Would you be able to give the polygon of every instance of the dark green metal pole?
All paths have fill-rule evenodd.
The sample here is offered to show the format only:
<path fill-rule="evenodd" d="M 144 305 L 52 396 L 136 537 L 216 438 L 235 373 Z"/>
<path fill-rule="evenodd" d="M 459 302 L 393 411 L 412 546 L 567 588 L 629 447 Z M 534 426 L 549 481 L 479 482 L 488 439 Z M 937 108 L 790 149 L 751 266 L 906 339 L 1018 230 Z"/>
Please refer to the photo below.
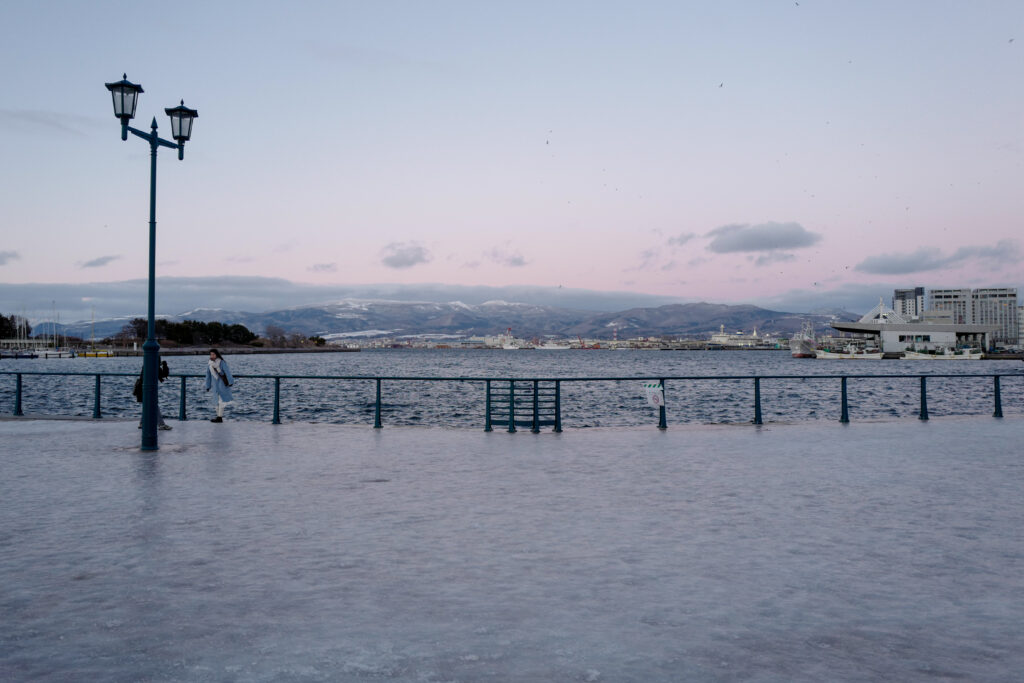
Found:
<path fill-rule="evenodd" d="M 102 417 L 101 412 L 101 375 L 97 374 L 95 378 L 94 404 L 93 419 L 99 419 Z"/>
<path fill-rule="evenodd" d="M 663 430 L 667 430 L 667 415 L 665 403 L 665 379 L 661 378 L 659 381 L 662 387 L 662 396 L 663 400 L 662 403 L 659 407 L 659 420 L 658 429 Z"/>
<path fill-rule="evenodd" d="M 16 390 L 14 414 L 16 416 L 23 416 L 24 414 L 22 408 L 22 376 L 20 372 L 16 376 Z"/>
<path fill-rule="evenodd" d="M 280 377 L 275 377 L 273 417 L 272 424 L 276 425 L 281 424 L 280 415 L 280 409 L 279 405 L 280 401 Z"/>
<path fill-rule="evenodd" d="M 533 422 L 531 432 L 534 433 L 539 433 L 539 408 L 538 385 L 538 380 L 533 380 Z"/>
<path fill-rule="evenodd" d="M 516 432 L 515 421 L 515 380 L 509 380 L 509 399 L 508 432 L 512 433 Z"/>
<path fill-rule="evenodd" d="M 558 433 L 562 432 L 560 410 L 560 380 L 555 380 L 555 419 L 554 432 Z"/>
<path fill-rule="evenodd" d="M 841 377 L 841 414 L 840 423 L 849 423 L 847 387 L 847 377 Z"/>
<path fill-rule="evenodd" d="M 1000 377 L 997 374 L 994 378 L 994 410 L 993 417 L 999 418 L 1003 417 L 1001 402 Z"/>
<path fill-rule="evenodd" d="M 491 416 L 491 380 L 486 380 L 485 387 L 486 394 L 485 399 L 485 432 L 489 432 L 493 431 L 492 427 Z"/>
<path fill-rule="evenodd" d="M 152 121 L 149 141 L 151 148 L 151 172 L 150 195 L 148 295 L 147 338 L 143 345 L 144 357 L 143 374 L 142 430 L 141 449 L 147 451 L 158 449 L 157 423 L 158 405 L 158 353 L 160 348 L 155 336 L 155 275 L 156 253 L 156 182 L 158 141 L 156 117 Z"/>
<path fill-rule="evenodd" d="M 920 376 L 920 405 L 919 420 L 929 420 L 927 405 L 926 384 L 926 376 Z"/>
<path fill-rule="evenodd" d="M 186 377 L 182 376 L 180 384 L 179 409 L 179 421 L 187 421 L 186 412 Z"/>
<path fill-rule="evenodd" d="M 760 394 L 760 378 L 754 378 L 754 408 L 755 412 L 754 417 L 754 425 L 762 425 L 762 416 Z"/>
<path fill-rule="evenodd" d="M 374 428 L 378 429 L 382 428 L 381 419 L 381 379 L 376 379 L 376 396 L 375 419 Z"/>

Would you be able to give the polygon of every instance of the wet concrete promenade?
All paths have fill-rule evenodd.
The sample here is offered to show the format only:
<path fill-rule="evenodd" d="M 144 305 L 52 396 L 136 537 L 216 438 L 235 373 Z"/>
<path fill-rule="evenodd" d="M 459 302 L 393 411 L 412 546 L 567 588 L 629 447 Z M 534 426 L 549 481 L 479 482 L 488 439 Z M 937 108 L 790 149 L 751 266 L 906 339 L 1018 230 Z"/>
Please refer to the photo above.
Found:
<path fill-rule="evenodd" d="M 414 428 L 371 428 L 297 424 L 171 422 L 157 453 L 141 453 L 134 421 L 0 420 L 0 681 L 1018 681 L 1024 667 L 1024 420 L 1016 417 L 752 426 L 724 426 L 568 431 L 559 435 Z"/>

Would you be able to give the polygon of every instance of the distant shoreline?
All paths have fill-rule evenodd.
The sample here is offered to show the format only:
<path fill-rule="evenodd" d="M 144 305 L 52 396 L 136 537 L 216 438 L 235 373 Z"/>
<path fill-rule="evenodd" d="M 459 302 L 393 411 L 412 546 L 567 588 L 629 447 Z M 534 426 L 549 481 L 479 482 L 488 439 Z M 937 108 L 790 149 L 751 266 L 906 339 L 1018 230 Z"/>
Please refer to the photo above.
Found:
<path fill-rule="evenodd" d="M 208 355 L 211 348 L 216 348 L 226 355 L 249 355 L 272 354 L 301 353 L 321 353 L 360 352 L 361 348 L 321 347 L 308 348 L 256 347 L 237 347 L 213 345 L 198 347 L 161 348 L 159 352 L 160 356 L 181 356 Z M 122 349 L 111 349 L 115 357 L 142 357 L 144 352 L 140 349 L 136 350 Z"/>

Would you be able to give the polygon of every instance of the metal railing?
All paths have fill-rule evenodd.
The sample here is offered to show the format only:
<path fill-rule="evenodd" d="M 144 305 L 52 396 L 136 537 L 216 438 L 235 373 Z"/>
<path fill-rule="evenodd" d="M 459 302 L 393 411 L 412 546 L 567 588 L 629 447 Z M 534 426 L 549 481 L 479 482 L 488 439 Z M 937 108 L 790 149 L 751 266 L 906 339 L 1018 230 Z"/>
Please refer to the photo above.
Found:
<path fill-rule="evenodd" d="M 375 383 L 374 428 L 382 428 L 382 406 L 386 405 L 383 388 L 385 383 L 456 382 L 481 383 L 484 389 L 484 429 L 491 432 L 494 425 L 507 426 L 508 432 L 515 432 L 517 426 L 529 426 L 535 434 L 541 426 L 552 426 L 555 432 L 562 432 L 562 385 L 570 383 L 658 381 L 666 393 L 670 382 L 705 382 L 752 381 L 753 387 L 752 424 L 763 425 L 761 389 L 764 381 L 839 381 L 839 423 L 850 423 L 848 384 L 850 380 L 867 381 L 894 379 L 919 381 L 919 399 L 918 420 L 929 420 L 927 380 L 932 379 L 976 380 L 992 378 L 992 417 L 1003 418 L 1001 378 L 1024 378 L 1022 373 L 934 374 L 731 375 L 703 375 L 648 377 L 573 377 L 551 378 L 487 377 L 365 376 L 303 375 L 275 375 L 257 374 L 235 375 L 238 380 L 273 380 L 273 407 L 271 423 L 281 425 L 281 380 Z M 138 373 L 89 372 L 0 371 L 0 375 L 13 376 L 15 380 L 13 415 L 22 418 L 26 377 L 54 376 L 59 377 L 79 376 L 94 377 L 92 419 L 102 419 L 102 378 L 138 377 Z M 180 380 L 178 420 L 187 421 L 186 383 L 188 379 L 206 379 L 202 374 L 171 374 Z M 658 429 L 667 429 L 667 410 L 663 403 L 658 409 Z"/>

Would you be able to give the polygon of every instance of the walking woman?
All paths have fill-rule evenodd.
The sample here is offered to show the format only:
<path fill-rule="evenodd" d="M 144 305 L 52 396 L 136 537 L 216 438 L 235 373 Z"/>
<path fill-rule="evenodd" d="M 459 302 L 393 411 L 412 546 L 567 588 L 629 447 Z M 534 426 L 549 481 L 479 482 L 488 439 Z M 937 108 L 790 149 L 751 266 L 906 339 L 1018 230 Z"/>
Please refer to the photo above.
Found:
<path fill-rule="evenodd" d="M 217 349 L 210 349 L 209 360 L 206 376 L 206 389 L 208 393 L 212 387 L 217 398 L 216 417 L 211 419 L 212 423 L 223 423 L 224 406 L 233 400 L 232 393 L 230 388 L 234 383 L 234 379 L 230 371 L 228 364 Z"/>

